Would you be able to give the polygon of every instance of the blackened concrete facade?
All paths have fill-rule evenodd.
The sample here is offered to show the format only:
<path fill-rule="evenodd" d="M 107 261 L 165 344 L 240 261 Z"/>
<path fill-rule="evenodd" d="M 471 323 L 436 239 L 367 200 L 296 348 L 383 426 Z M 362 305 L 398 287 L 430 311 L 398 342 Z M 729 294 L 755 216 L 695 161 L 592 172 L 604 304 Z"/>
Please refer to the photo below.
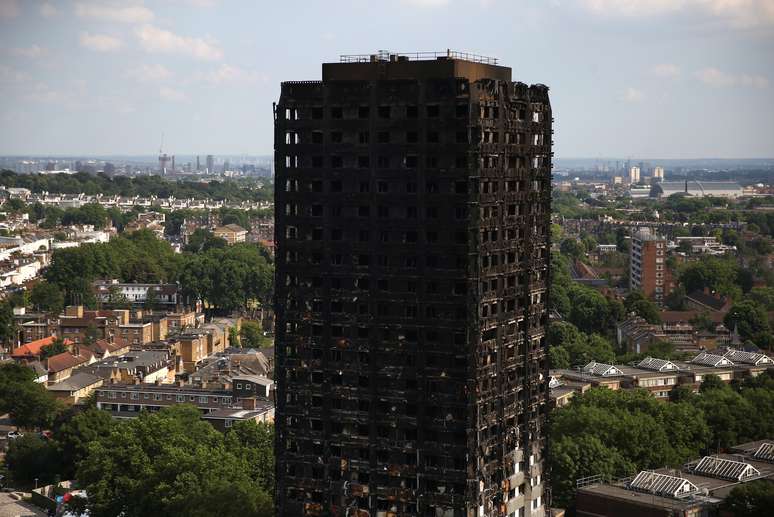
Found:
<path fill-rule="evenodd" d="M 543 465 L 548 388 L 545 334 L 549 239 L 552 118 L 547 86 L 512 82 L 510 68 L 448 55 L 425 60 L 395 55 L 323 65 L 323 81 L 285 82 L 275 109 L 276 246 L 277 515 L 339 515 L 465 517 L 546 514 Z"/>

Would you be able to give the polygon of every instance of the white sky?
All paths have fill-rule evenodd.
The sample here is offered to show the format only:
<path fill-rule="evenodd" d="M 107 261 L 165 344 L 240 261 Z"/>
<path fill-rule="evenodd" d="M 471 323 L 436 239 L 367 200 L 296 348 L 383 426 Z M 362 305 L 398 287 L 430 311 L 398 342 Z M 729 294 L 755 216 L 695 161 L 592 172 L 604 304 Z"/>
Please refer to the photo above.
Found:
<path fill-rule="evenodd" d="M 271 154 L 273 143 L 271 107 L 283 80 L 320 79 L 320 62 L 338 60 L 338 54 L 371 53 L 381 48 L 402 52 L 454 49 L 494 56 L 514 70 L 514 80 L 550 85 L 556 122 L 555 149 L 557 157 L 627 156 L 673 158 L 720 157 L 729 158 L 774 157 L 774 0 L 284 0 L 240 0 L 74 1 L 0 0 L 0 154 L 154 154 L 165 133 L 165 151 L 178 154 Z"/>

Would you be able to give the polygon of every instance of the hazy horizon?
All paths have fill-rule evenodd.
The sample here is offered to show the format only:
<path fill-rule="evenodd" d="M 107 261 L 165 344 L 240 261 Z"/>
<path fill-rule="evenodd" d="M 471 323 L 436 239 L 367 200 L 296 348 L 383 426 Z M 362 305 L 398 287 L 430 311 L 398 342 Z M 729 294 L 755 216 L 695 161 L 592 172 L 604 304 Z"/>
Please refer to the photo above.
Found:
<path fill-rule="evenodd" d="M 369 54 L 385 48 L 397 51 L 443 51 L 448 48 L 498 57 L 500 64 L 513 68 L 513 80 L 547 84 L 551 89 L 557 156 L 578 157 L 621 156 L 669 156 L 673 159 L 766 157 L 774 155 L 774 0 L 385 0 L 378 4 L 361 0 L 268 3 L 243 0 L 63 0 L 59 2 L 0 0 L 0 153 L 16 155 L 153 155 L 161 144 L 168 154 L 183 155 L 181 149 L 216 155 L 270 155 L 273 147 L 272 108 L 283 80 L 319 80 L 321 62 L 337 61 L 340 54 Z"/>

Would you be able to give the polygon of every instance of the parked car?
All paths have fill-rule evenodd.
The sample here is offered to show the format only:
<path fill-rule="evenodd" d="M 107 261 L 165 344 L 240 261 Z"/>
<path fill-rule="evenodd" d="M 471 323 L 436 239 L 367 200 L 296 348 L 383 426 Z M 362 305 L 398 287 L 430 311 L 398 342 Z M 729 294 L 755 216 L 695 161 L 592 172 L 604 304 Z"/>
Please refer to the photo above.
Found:
<path fill-rule="evenodd" d="M 7 436 L 8 439 L 14 439 L 19 438 L 25 436 L 21 432 L 11 430 L 13 431 L 8 431 Z"/>

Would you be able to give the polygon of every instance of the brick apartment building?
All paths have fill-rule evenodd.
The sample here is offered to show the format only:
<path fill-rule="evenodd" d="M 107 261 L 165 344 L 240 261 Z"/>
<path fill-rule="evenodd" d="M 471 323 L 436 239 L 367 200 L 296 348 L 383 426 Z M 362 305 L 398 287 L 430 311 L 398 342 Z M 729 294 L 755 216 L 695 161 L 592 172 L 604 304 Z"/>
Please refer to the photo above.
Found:
<path fill-rule="evenodd" d="M 667 242 L 665 238 L 661 237 L 646 227 L 632 233 L 630 255 L 630 289 L 643 291 L 645 296 L 661 303 L 671 292 L 674 287 L 670 272 L 666 264 L 667 252 Z"/>

